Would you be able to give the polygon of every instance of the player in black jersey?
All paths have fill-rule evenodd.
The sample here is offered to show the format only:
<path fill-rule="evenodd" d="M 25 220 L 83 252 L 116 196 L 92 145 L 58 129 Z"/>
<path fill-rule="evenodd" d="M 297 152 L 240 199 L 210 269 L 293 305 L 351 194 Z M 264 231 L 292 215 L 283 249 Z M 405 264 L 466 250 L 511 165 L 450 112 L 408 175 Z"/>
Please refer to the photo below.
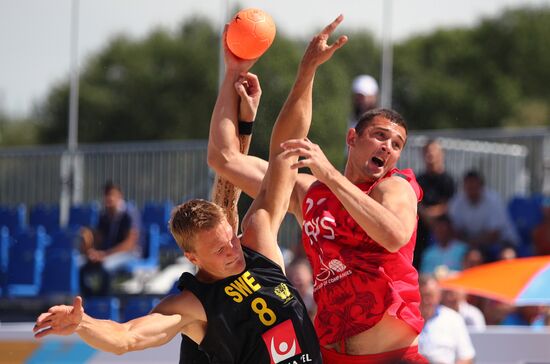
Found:
<path fill-rule="evenodd" d="M 319 346 L 314 329 L 303 303 L 284 275 L 284 263 L 276 241 L 278 229 L 287 210 L 291 192 L 296 178 L 296 170 L 290 166 L 298 160 L 291 139 L 305 139 L 311 120 L 311 114 L 301 112 L 300 102 L 311 94 L 314 76 L 318 67 L 346 42 L 347 38 L 341 37 L 332 45 L 327 44 L 328 37 L 342 20 L 340 16 L 312 40 L 302 60 L 295 83 L 274 126 L 271 140 L 269 165 L 257 197 L 244 220 L 242 239 L 237 237 L 222 208 L 213 203 L 202 200 L 193 200 L 174 208 L 170 222 L 171 231 L 188 259 L 196 265 L 198 270 L 195 276 L 184 274 L 180 281 L 181 293 L 166 298 L 147 315 L 122 324 L 107 320 L 98 320 L 84 314 L 81 297 L 75 298 L 73 306 L 55 306 L 39 316 L 34 328 L 36 338 L 50 334 L 67 335 L 76 333 L 88 344 L 98 349 L 119 354 L 161 345 L 181 332 L 199 345 L 212 363 L 290 363 L 321 363 Z M 248 88 L 260 88 L 255 76 L 247 72 L 254 62 L 238 60 L 226 50 L 226 73 L 212 117 L 209 148 L 219 148 L 222 156 L 238 152 L 238 146 L 232 145 L 237 128 L 239 97 L 246 97 Z"/>

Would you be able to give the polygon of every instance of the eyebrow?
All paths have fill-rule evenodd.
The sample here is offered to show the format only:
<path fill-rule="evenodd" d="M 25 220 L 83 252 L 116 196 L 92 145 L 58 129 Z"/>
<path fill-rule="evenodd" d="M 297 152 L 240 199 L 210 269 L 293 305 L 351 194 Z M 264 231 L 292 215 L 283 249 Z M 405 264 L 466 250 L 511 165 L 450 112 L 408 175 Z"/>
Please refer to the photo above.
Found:
<path fill-rule="evenodd" d="M 387 128 L 379 126 L 373 126 L 373 129 L 377 129 L 382 130 L 388 132 L 390 132 L 393 131 L 389 128 Z M 404 143 L 406 142 L 404 138 L 399 134 L 397 134 L 397 135 L 402 142 Z"/>

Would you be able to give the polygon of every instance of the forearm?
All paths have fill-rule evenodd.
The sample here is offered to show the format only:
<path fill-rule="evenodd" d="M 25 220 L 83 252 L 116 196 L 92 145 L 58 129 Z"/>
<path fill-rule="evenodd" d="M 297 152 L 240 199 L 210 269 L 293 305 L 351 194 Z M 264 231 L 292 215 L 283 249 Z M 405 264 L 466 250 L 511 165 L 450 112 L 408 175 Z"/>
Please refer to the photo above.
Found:
<path fill-rule="evenodd" d="M 166 315 L 157 313 L 152 313 L 122 324 L 108 320 L 102 320 L 96 319 L 84 314 L 82 320 L 75 331 L 86 343 L 95 348 L 104 351 L 114 353 L 119 355 L 127 352 L 145 349 L 162 345 L 168 342 L 179 333 L 184 331 L 184 326 L 180 314 L 170 314 Z"/>
<path fill-rule="evenodd" d="M 284 104 L 273 128 L 270 144 L 270 156 L 278 154 L 282 151 L 280 144 L 284 141 L 291 139 L 303 138 L 307 136 L 311 124 L 312 114 L 312 94 L 314 78 L 317 67 L 316 65 L 301 64 L 297 76 L 296 80 L 291 91 Z"/>
<path fill-rule="evenodd" d="M 237 117 L 239 97 L 234 89 L 234 83 L 239 79 L 239 75 L 236 71 L 228 70 L 225 74 L 212 115 L 210 126 L 210 130 L 208 146 L 208 164 L 217 171 L 217 167 L 224 164 L 230 158 L 232 153 L 239 153 L 239 144 L 236 121 Z"/>
<path fill-rule="evenodd" d="M 370 196 L 366 194 L 335 169 L 325 183 L 335 195 L 357 224 L 375 241 L 390 252 L 395 252 L 408 242 L 412 232 L 398 216 Z"/>
<path fill-rule="evenodd" d="M 103 320 L 95 319 L 85 314 L 84 315 L 81 322 L 75 332 L 79 335 L 79 337 L 89 345 L 99 350 L 114 353 L 119 355 L 129 351 L 134 341 L 131 335 L 123 324 L 108 320 Z"/>
<path fill-rule="evenodd" d="M 229 223 L 233 227 L 233 231 L 237 234 L 238 230 L 239 219 L 238 212 L 238 201 L 242 190 L 238 188 L 235 185 L 225 178 L 217 174 L 216 174 L 212 193 L 211 200 L 223 208 Z M 247 154 L 249 150 L 251 139 L 251 135 L 239 135 L 240 152 L 243 154 Z"/>

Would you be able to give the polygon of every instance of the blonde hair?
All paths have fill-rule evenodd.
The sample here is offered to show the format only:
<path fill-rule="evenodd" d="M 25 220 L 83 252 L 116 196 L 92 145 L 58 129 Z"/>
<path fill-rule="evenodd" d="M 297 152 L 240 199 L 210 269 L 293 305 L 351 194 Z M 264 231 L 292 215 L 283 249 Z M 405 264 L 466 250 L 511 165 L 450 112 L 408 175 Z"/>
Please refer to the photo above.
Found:
<path fill-rule="evenodd" d="M 184 251 L 194 252 L 194 242 L 196 234 L 214 228 L 225 219 L 225 215 L 223 209 L 214 203 L 201 199 L 193 199 L 175 207 L 172 211 L 169 223 L 170 230 L 179 247 Z"/>

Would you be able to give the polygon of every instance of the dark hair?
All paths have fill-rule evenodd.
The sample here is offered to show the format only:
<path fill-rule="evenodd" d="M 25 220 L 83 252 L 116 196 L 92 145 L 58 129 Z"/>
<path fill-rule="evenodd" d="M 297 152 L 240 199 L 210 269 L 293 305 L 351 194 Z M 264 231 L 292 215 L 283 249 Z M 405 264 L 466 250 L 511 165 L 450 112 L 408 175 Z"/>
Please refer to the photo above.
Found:
<path fill-rule="evenodd" d="M 435 217 L 434 222 L 439 222 L 446 223 L 452 226 L 452 221 L 449 215 L 447 214 L 442 214 Z"/>
<path fill-rule="evenodd" d="M 423 145 L 422 149 L 423 153 L 425 153 L 427 148 L 431 145 L 435 144 L 436 145 L 440 145 L 439 141 L 438 140 L 434 138 L 431 138 L 426 141 L 427 142 Z"/>
<path fill-rule="evenodd" d="M 472 170 L 468 170 L 464 175 L 463 179 L 464 181 L 468 179 L 477 179 L 481 184 L 482 186 L 484 183 L 484 179 L 480 172 L 474 169 L 470 169 Z"/>
<path fill-rule="evenodd" d="M 390 109 L 379 108 L 370 110 L 361 115 L 355 127 L 357 134 L 361 135 L 364 130 L 373 122 L 376 117 L 381 117 L 386 119 L 404 128 L 406 133 L 408 133 L 408 129 L 407 124 L 405 120 L 399 113 L 395 111 Z"/>
<path fill-rule="evenodd" d="M 110 193 L 111 191 L 115 190 L 121 193 L 122 193 L 122 191 L 119 185 L 118 185 L 112 181 L 107 181 L 103 186 L 103 191 L 104 195 L 106 195 Z"/>

